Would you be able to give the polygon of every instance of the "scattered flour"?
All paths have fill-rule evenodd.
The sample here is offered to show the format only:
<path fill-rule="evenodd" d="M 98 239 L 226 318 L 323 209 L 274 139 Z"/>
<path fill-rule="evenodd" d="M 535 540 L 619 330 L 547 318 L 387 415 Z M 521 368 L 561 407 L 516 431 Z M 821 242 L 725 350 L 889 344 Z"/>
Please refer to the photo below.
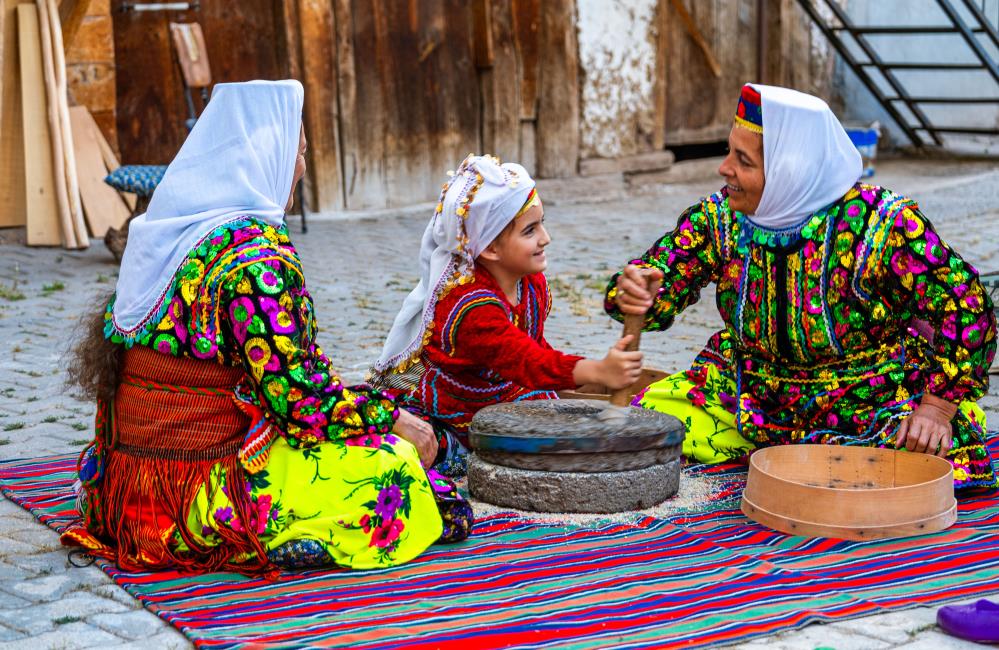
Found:
<path fill-rule="evenodd" d="M 656 506 L 642 510 L 608 514 L 550 513 L 526 512 L 489 504 L 471 497 L 470 501 L 477 517 L 499 514 L 514 514 L 526 520 L 538 522 L 583 527 L 608 523 L 633 523 L 645 517 L 663 518 L 682 513 L 703 511 L 709 502 L 718 479 L 692 473 L 684 468 L 681 475 L 679 490 L 677 495 Z M 465 493 L 467 485 L 464 479 L 459 485 Z"/>

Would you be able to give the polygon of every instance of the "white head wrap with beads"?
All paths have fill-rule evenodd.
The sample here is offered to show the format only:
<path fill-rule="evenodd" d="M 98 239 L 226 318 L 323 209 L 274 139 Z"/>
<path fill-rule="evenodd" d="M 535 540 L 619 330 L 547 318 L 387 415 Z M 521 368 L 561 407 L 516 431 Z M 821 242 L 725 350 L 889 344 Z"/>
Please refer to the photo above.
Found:
<path fill-rule="evenodd" d="M 478 156 L 469 154 L 443 186 L 438 205 L 423 235 L 419 257 L 420 275 L 418 284 L 408 296 L 394 322 L 374 370 L 379 373 L 404 370 L 419 354 L 432 332 L 434 310 L 439 299 L 455 286 L 471 281 L 474 273 L 474 260 L 502 231 L 517 214 L 535 187 L 535 182 L 521 165 L 514 163 L 502 163 L 494 156 Z"/>

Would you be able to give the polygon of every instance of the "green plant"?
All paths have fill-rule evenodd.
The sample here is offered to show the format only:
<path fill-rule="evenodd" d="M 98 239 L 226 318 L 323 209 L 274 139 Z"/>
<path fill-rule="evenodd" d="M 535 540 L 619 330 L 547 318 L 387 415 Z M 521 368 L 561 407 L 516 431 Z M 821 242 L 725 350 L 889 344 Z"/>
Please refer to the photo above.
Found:
<path fill-rule="evenodd" d="M 25 299 L 25 295 L 18 290 L 18 284 L 16 281 L 10 285 L 4 283 L 0 283 L 0 298 L 10 301 L 16 301 Z"/>

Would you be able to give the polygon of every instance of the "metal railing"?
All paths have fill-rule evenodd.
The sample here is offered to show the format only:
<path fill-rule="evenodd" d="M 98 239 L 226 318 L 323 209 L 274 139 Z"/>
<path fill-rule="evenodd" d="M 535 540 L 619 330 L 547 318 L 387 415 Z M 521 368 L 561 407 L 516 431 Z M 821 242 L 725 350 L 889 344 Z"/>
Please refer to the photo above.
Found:
<path fill-rule="evenodd" d="M 896 70 L 983 70 L 988 71 L 999 90 L 999 67 L 976 35 L 984 34 L 999 48 L 999 38 L 996 29 L 973 0 L 961 0 L 977 25 L 969 25 L 949 0 L 935 0 L 952 24 L 935 26 L 863 26 L 854 24 L 836 0 L 798 0 L 799 4 L 842 58 L 916 147 L 923 147 L 927 136 L 938 146 L 943 144 L 940 135 L 945 133 L 987 135 L 999 135 L 997 128 L 934 124 L 921 108 L 922 104 L 999 104 L 999 95 L 972 97 L 912 96 L 895 73 Z M 882 59 L 866 37 L 870 35 L 904 36 L 918 34 L 960 34 L 977 60 L 973 63 L 945 63 L 887 62 Z M 848 33 L 866 59 L 859 61 L 841 36 Z M 827 23 L 815 5 L 823 2 L 835 19 L 835 24 Z M 876 69 L 885 80 L 892 94 L 886 94 L 871 74 L 870 69 Z M 899 112 L 898 104 L 903 104 L 915 120 L 914 124 Z"/>

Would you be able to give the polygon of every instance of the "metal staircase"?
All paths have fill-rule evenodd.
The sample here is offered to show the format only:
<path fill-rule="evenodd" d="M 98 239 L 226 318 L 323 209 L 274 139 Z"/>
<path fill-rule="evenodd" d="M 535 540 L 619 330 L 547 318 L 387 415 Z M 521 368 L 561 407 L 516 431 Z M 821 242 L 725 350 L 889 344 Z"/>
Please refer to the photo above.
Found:
<path fill-rule="evenodd" d="M 862 26 L 854 24 L 836 0 L 798 0 L 799 4 L 861 81 L 903 131 L 915 146 L 922 147 L 928 145 L 927 138 L 934 144 L 942 146 L 941 134 L 949 133 L 964 134 L 999 135 L 999 128 L 985 128 L 934 124 L 921 108 L 925 104 L 938 104 L 965 105 L 972 104 L 999 104 L 999 67 L 977 36 L 982 33 L 999 49 L 999 36 L 996 29 L 973 0 L 961 0 L 974 22 L 968 24 L 949 0 L 935 0 L 951 24 L 936 26 Z M 961 36 L 978 61 L 971 63 L 920 63 L 882 60 L 868 39 L 868 35 L 890 35 L 899 37 L 921 34 L 956 34 Z M 985 70 L 990 73 L 994 92 L 974 97 L 914 96 L 905 89 L 895 70 Z M 871 69 L 876 69 L 886 81 L 891 94 L 886 93 L 871 74 Z M 848 34 L 866 60 L 859 60 L 844 39 Z M 827 22 L 817 6 L 821 2 L 834 19 Z M 905 106 L 913 119 L 908 119 L 900 113 L 899 105 Z"/>

